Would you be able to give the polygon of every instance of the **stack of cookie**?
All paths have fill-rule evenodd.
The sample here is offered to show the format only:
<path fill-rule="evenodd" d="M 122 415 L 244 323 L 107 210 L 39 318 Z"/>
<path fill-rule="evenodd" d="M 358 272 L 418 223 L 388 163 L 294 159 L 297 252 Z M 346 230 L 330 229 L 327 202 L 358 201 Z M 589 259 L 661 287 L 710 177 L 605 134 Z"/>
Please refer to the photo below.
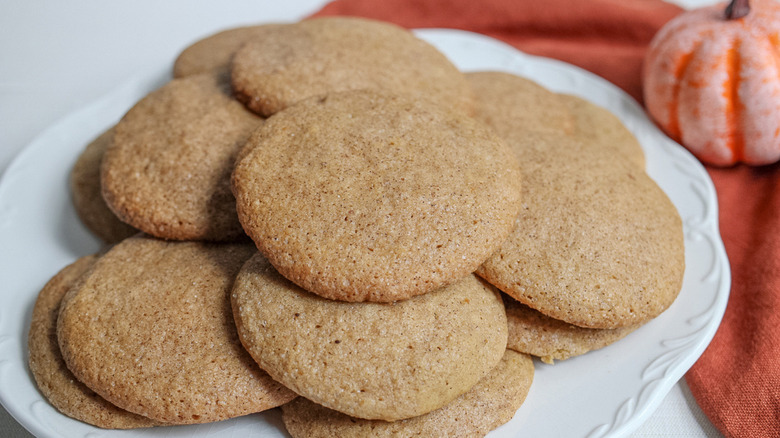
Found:
<path fill-rule="evenodd" d="M 476 117 L 493 127 L 521 158 L 523 177 L 523 207 L 511 236 L 494 255 L 477 269 L 477 274 L 506 293 L 511 348 L 538 356 L 545 362 L 568 358 L 612 343 L 663 312 L 676 298 L 680 290 L 685 266 L 682 224 L 675 207 L 663 192 L 644 171 L 644 156 L 637 141 L 615 116 L 579 98 L 553 93 L 526 79 L 499 72 L 478 72 L 466 74 L 479 99 Z"/>
<path fill-rule="evenodd" d="M 68 266 L 43 287 L 35 306 L 30 334 L 30 367 L 43 394 L 64 414 L 106 429 L 212 422 L 281 406 L 285 425 L 292 436 L 481 436 L 509 420 L 524 401 L 534 376 L 532 355 L 550 363 L 605 346 L 661 313 L 679 293 L 684 267 L 682 229 L 677 211 L 643 170 L 644 158 L 636 140 L 613 115 L 576 97 L 556 94 L 520 77 L 498 72 L 461 73 L 436 49 L 395 25 L 357 18 L 323 18 L 288 24 L 271 24 L 229 30 L 201 40 L 183 51 L 174 64 L 174 79 L 141 100 L 110 130 L 87 147 L 71 173 L 74 204 L 85 225 L 113 247 Z"/>

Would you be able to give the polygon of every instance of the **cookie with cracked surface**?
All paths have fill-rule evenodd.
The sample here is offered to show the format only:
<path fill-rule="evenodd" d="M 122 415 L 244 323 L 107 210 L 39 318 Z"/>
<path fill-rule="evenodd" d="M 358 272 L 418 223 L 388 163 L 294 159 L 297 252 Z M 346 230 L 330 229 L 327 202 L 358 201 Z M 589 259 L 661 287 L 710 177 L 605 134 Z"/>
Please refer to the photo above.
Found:
<path fill-rule="evenodd" d="M 207 73 L 216 70 L 228 72 L 232 57 L 239 48 L 248 41 L 256 38 L 262 41 L 267 38 L 272 37 L 276 34 L 278 28 L 286 25 L 281 23 L 264 24 L 225 29 L 196 41 L 184 49 L 175 60 L 173 68 L 174 79 L 197 74 Z"/>
<path fill-rule="evenodd" d="M 685 262 L 682 222 L 676 208 L 657 184 L 640 168 L 612 151 L 584 146 L 573 137 L 549 135 L 518 135 L 509 143 L 520 157 L 523 175 L 523 207 L 512 235 L 476 272 L 510 296 L 548 316 L 582 327 L 611 329 L 643 323 L 659 315 L 675 300 L 681 288 Z"/>
<path fill-rule="evenodd" d="M 102 196 L 100 178 L 100 164 L 105 151 L 113 140 L 114 128 L 112 127 L 100 135 L 87 145 L 78 158 L 71 170 L 69 182 L 72 200 L 77 214 L 83 224 L 94 234 L 106 243 L 115 243 L 136 234 L 138 230 L 120 220 L 108 207 Z"/>
<path fill-rule="evenodd" d="M 511 150 L 491 130 L 470 117 L 405 97 L 362 90 L 307 100 L 276 114 L 248 139 L 232 176 L 239 218 L 245 230 L 278 271 L 304 289 L 334 300 L 387 302 L 401 300 L 436 289 L 469 274 L 497 249 L 511 230 L 520 207 L 520 167 Z"/>
<path fill-rule="evenodd" d="M 503 304 L 496 290 L 472 274 L 453 284 L 436 291 L 396 303 L 353 303 L 326 299 L 297 287 L 274 270 L 261 254 L 256 254 L 239 272 L 232 296 L 233 311 L 242 343 L 252 356 L 272 377 L 297 393 L 319 404 L 355 417 L 392 421 L 420 415 L 439 408 L 466 392 L 491 370 L 505 353 L 507 328 Z"/>
<path fill-rule="evenodd" d="M 125 240 L 106 252 L 66 295 L 61 305 L 57 326 L 59 344 L 67 366 L 78 379 L 104 398 L 123 409 L 163 422 L 173 424 L 205 423 L 262 411 L 290 401 L 295 395 L 263 372 L 241 346 L 232 315 L 230 292 L 236 274 L 244 262 L 257 251 L 249 244 L 223 244 L 165 241 L 146 236 L 137 236 Z"/>
<path fill-rule="evenodd" d="M 247 110 L 232 97 L 226 76 L 214 73 L 176 79 L 147 95 L 125 114 L 116 126 L 113 144 L 106 150 L 101 167 L 101 183 L 104 200 L 119 218 L 144 232 L 162 239 L 224 241 L 241 239 L 244 235 L 235 212 L 235 201 L 230 189 L 230 176 L 238 151 L 254 129 L 261 125 L 263 120 Z"/>
<path fill-rule="evenodd" d="M 99 256 L 92 255 L 82 257 L 65 267 L 49 280 L 39 293 L 34 306 L 28 339 L 30 370 L 41 393 L 57 410 L 70 417 L 98 427 L 110 429 L 121 429 L 142 428 L 156 426 L 162 424 L 148 418 L 120 409 L 99 396 L 85 385 L 76 379 L 67 367 L 61 355 L 56 334 L 56 327 L 59 307 L 63 298 L 72 285 L 95 263 Z"/>
<path fill-rule="evenodd" d="M 472 100 L 471 91 L 462 73 L 438 49 L 417 37 L 410 31 L 394 24 L 357 17 L 323 17 L 303 21 L 281 28 L 275 37 L 249 41 L 236 52 L 231 63 L 231 77 L 236 96 L 252 110 L 264 116 L 269 116 L 292 104 L 310 97 L 321 97 L 333 92 L 370 88 L 385 90 L 392 93 L 411 94 L 466 113 L 471 113 Z"/>
<path fill-rule="evenodd" d="M 605 347 L 625 337 L 640 326 L 631 326 L 614 329 L 595 329 L 580 327 L 558 320 L 549 317 L 520 303 L 507 295 L 503 295 L 508 321 L 508 339 L 507 348 L 538 357 L 545 363 L 552 364 L 556 360 L 563 360 Z"/>
<path fill-rule="evenodd" d="M 315 438 L 344 437 L 342 438 L 416 436 L 432 438 L 461 438 L 483 436 L 512 418 L 525 400 L 533 380 L 534 364 L 530 356 L 507 349 L 502 359 L 491 371 L 470 390 L 441 408 L 424 415 L 394 422 L 375 420 L 356 419 L 316 404 L 302 397 L 282 406 L 282 417 L 287 430 L 294 438 L 304 437 Z"/>

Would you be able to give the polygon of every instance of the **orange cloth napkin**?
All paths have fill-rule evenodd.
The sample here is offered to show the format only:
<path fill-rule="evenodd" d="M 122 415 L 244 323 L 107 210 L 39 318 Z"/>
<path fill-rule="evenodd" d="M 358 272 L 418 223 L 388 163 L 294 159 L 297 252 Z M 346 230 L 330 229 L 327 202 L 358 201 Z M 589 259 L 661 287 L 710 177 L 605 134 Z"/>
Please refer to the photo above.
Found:
<path fill-rule="evenodd" d="M 721 232 L 732 269 L 732 286 L 728 305 L 720 327 L 708 348 L 685 377 L 695 398 L 716 427 L 727 436 L 740 437 L 780 437 L 780 164 L 755 168 L 743 166 L 729 168 L 707 167 L 718 194 Z"/>
<path fill-rule="evenodd" d="M 728 436 L 749 437 L 780 436 L 780 164 L 758 168 L 742 166 L 723 169 L 707 167 L 718 193 L 721 232 L 732 267 L 732 287 L 730 299 L 722 324 L 709 347 L 686 376 L 693 395 L 715 426 Z M 477 32 L 502 40 L 527 53 L 556 58 L 579 66 L 613 82 L 641 102 L 641 67 L 648 42 L 661 26 L 682 11 L 679 7 L 657 0 L 394 0 L 336 0 L 314 15 L 354 15 L 390 21 L 409 28 L 440 27 L 455 28 Z"/>

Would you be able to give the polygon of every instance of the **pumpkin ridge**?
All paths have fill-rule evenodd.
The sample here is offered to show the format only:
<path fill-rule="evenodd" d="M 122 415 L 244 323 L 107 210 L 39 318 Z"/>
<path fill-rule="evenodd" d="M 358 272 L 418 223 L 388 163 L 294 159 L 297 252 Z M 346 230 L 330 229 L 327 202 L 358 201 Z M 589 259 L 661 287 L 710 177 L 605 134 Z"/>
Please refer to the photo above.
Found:
<path fill-rule="evenodd" d="M 740 128 L 740 122 L 744 109 L 742 101 L 739 96 L 739 87 L 741 80 L 741 59 L 739 48 L 742 42 L 739 38 L 735 38 L 726 55 L 727 71 L 727 78 L 724 85 L 725 96 L 727 103 L 727 108 L 728 140 L 725 145 L 732 151 L 734 161 L 742 161 L 744 156 L 744 149 L 745 145 L 744 136 Z"/>
<path fill-rule="evenodd" d="M 767 23 L 767 18 L 762 16 L 756 16 L 750 24 L 754 30 L 753 29 L 753 34 L 757 36 L 760 35 L 769 35 L 774 31 L 772 22 Z"/>
<path fill-rule="evenodd" d="M 777 72 L 780 72 L 780 36 L 778 33 L 766 32 L 767 39 L 769 40 L 770 50 L 771 55 L 772 53 L 772 61 L 774 62 L 775 66 Z M 780 134 L 780 126 L 778 126 L 775 132 L 775 137 L 778 137 Z"/>
<path fill-rule="evenodd" d="M 669 117 L 667 129 L 667 134 L 680 143 L 682 137 L 679 119 L 679 97 L 682 84 L 681 80 L 686 73 L 691 62 L 696 53 L 703 43 L 697 42 L 693 49 L 679 57 L 674 72 L 674 76 L 676 80 L 674 84 L 672 94 L 668 106 L 668 111 Z"/>
<path fill-rule="evenodd" d="M 777 69 L 780 73 L 780 35 L 777 33 L 773 33 L 767 32 L 767 37 L 771 50 L 773 60 L 777 67 Z"/>
<path fill-rule="evenodd" d="M 652 47 L 658 47 L 658 48 L 666 46 L 670 40 L 679 38 L 679 34 L 684 34 L 691 31 L 697 32 L 697 28 L 703 27 L 701 23 L 693 23 L 682 20 L 678 20 L 678 22 L 673 22 L 669 29 L 663 29 L 663 34 L 659 35 L 658 39 L 652 42 Z"/>

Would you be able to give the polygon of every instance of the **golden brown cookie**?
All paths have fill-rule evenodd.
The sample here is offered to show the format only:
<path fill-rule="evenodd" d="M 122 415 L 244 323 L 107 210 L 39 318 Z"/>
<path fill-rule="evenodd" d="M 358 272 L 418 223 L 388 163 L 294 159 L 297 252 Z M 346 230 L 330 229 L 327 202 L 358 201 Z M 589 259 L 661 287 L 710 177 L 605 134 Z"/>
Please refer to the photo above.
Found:
<path fill-rule="evenodd" d="M 655 317 L 672 303 L 680 291 L 685 266 L 682 224 L 676 209 L 664 192 L 636 165 L 608 150 L 584 146 L 569 136 L 525 136 L 517 134 L 511 144 L 522 158 L 523 184 L 523 206 L 513 233 L 496 253 L 477 270 L 478 274 L 517 300 L 549 316 L 578 326 L 604 329 L 636 325 Z"/>
<path fill-rule="evenodd" d="M 321 97 L 333 92 L 371 88 L 396 93 L 411 94 L 466 113 L 471 113 L 471 91 L 461 72 L 438 50 L 409 31 L 390 23 L 354 17 L 323 17 L 303 21 L 282 28 L 272 37 L 249 41 L 236 52 L 231 65 L 232 83 L 237 97 L 251 109 L 262 115 L 268 116 L 296 102 L 311 97 Z"/>
<path fill-rule="evenodd" d="M 101 169 L 101 181 L 104 198 L 109 206 L 122 220 L 147 233 L 164 239 L 224 241 L 235 240 L 244 235 L 235 212 L 235 201 L 230 190 L 230 176 L 237 153 L 251 132 L 262 123 L 262 119 L 245 109 L 243 105 L 233 99 L 225 75 L 203 74 L 174 80 L 142 99 L 117 124 L 113 143 L 105 153 Z"/>
<path fill-rule="evenodd" d="M 573 116 L 574 128 L 572 134 L 585 142 L 597 147 L 611 148 L 629 159 L 643 169 L 645 168 L 645 159 L 643 150 L 638 140 L 627 128 L 619 118 L 606 109 L 577 96 L 565 94 L 558 94 L 557 98 L 565 103 Z"/>
<path fill-rule="evenodd" d="M 616 116 L 607 110 L 577 96 L 553 92 L 529 79 L 506 72 L 490 71 L 482 71 L 465 74 L 476 95 L 476 111 L 478 118 L 493 127 L 501 137 L 511 142 L 514 136 L 542 135 L 551 134 L 560 135 L 565 134 L 574 136 L 584 144 L 596 148 L 606 148 L 624 156 L 644 169 L 645 164 L 644 153 L 638 141 Z"/>
<path fill-rule="evenodd" d="M 489 372 L 502 357 L 506 346 L 506 322 L 503 305 L 496 290 L 472 275 L 437 291 L 396 303 L 353 303 L 329 300 L 302 290 L 276 272 L 259 253 L 248 261 L 237 277 L 232 297 L 233 309 L 241 341 L 252 356 L 272 377 L 297 393 L 319 404 L 355 417 L 393 421 L 423 414 L 439 408 L 467 391 Z"/>
<path fill-rule="evenodd" d="M 538 357 L 545 363 L 551 364 L 556 360 L 563 360 L 605 347 L 621 339 L 640 326 L 630 326 L 613 329 L 594 329 L 575 326 L 565 322 L 551 318 L 521 303 L 509 296 L 503 295 L 508 321 L 508 339 L 507 348 Z"/>
<path fill-rule="evenodd" d="M 71 171 L 70 178 L 70 189 L 74 207 L 81 221 L 89 230 L 106 243 L 115 243 L 136 234 L 138 230 L 123 222 L 108 208 L 101 194 L 100 173 L 100 165 L 105 151 L 113 140 L 114 128 L 112 127 L 87 145 L 78 158 Z"/>
<path fill-rule="evenodd" d="M 492 127 L 504 139 L 511 140 L 516 133 L 543 133 L 568 134 L 574 131 L 574 119 L 569 109 L 562 100 L 556 98 L 556 94 L 533 81 L 510 73 L 494 71 L 479 71 L 465 74 L 475 96 L 475 113 L 479 119 Z"/>
<path fill-rule="evenodd" d="M 239 48 L 247 41 L 254 38 L 263 40 L 276 34 L 278 28 L 285 25 L 281 24 L 264 24 L 226 29 L 198 40 L 183 50 L 175 60 L 173 68 L 173 77 L 178 78 L 195 74 L 207 73 L 216 70 L 228 71 L 232 57 Z"/>
<path fill-rule="evenodd" d="M 266 410 L 290 401 L 295 395 L 264 373 L 241 346 L 232 316 L 230 292 L 236 274 L 244 261 L 257 251 L 249 244 L 211 244 L 196 242 L 168 242 L 144 236 L 128 238 L 110 250 L 96 262 L 89 274 L 80 279 L 62 301 L 58 323 L 58 339 L 64 359 L 75 376 L 104 398 L 123 409 L 166 423 L 178 424 L 210 422 Z"/>
<path fill-rule="evenodd" d="M 333 94 L 326 98 L 308 100 L 273 116 L 249 139 L 234 172 L 233 183 L 239 217 L 245 230 L 280 273 L 305 289 L 328 298 L 351 301 L 395 301 L 430 291 L 473 272 L 508 236 L 520 207 L 520 168 L 510 149 L 485 126 L 468 117 L 420 101 L 365 90 Z"/>
<path fill-rule="evenodd" d="M 433 438 L 480 437 L 510 420 L 525 400 L 533 380 L 534 366 L 531 357 L 507 349 L 502 359 L 495 368 L 469 391 L 443 407 L 424 415 L 394 422 L 358 419 L 323 407 L 302 397 L 282 406 L 283 420 L 288 432 L 295 438 L 329 438 L 333 437 L 348 438 L 379 437 L 420 437 Z"/>
<path fill-rule="evenodd" d="M 72 285 L 94 264 L 98 256 L 93 255 L 80 258 L 64 268 L 47 282 L 39 294 L 34 307 L 28 340 L 30 370 L 42 394 L 57 410 L 70 417 L 102 428 L 117 429 L 124 429 L 150 427 L 161 424 L 147 418 L 120 409 L 103 399 L 75 378 L 68 369 L 62 357 L 57 340 L 56 325 L 59 307 L 63 297 Z"/>

